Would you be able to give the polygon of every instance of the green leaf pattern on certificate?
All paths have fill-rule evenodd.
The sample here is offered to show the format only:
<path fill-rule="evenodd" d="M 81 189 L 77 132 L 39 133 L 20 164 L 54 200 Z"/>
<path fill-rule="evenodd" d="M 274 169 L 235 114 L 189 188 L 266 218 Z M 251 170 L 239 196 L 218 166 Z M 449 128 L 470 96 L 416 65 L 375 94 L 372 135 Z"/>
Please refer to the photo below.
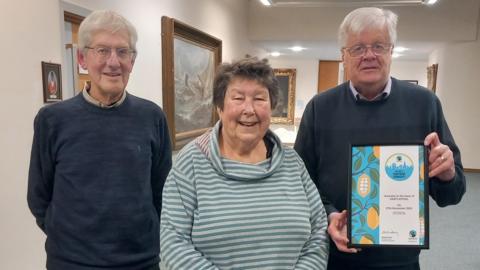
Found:
<path fill-rule="evenodd" d="M 355 170 L 359 170 L 360 169 L 362 164 L 362 160 L 361 159 L 357 159 L 355 162 L 354 168 Z"/>
<path fill-rule="evenodd" d="M 372 169 L 374 168 L 370 169 L 370 175 L 372 179 L 372 181 L 376 182 L 378 185 L 379 181 L 379 174 L 378 169 Z M 372 163 L 376 160 L 374 160 L 370 163 Z"/>
<path fill-rule="evenodd" d="M 357 207 L 361 208 L 362 206 L 362 204 L 360 200 L 356 199 L 354 199 L 353 202 Z"/>
<path fill-rule="evenodd" d="M 375 199 L 378 193 L 377 189 L 375 186 L 374 188 L 370 194 L 370 198 L 373 199 Z"/>
<path fill-rule="evenodd" d="M 351 207 L 352 223 L 352 243 L 357 244 L 379 244 L 379 215 L 380 217 L 378 192 L 379 190 L 379 146 L 369 146 L 365 147 L 353 147 L 352 150 L 352 203 Z"/>
<path fill-rule="evenodd" d="M 366 224 L 366 220 L 365 216 L 361 215 L 359 216 L 360 218 L 360 220 L 362 227 Z"/>

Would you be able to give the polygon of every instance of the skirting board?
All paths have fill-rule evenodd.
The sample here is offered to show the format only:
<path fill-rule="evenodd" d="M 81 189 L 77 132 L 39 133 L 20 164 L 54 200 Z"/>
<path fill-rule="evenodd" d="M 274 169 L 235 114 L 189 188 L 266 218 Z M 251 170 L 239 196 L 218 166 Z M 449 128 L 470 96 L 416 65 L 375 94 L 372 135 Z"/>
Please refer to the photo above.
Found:
<path fill-rule="evenodd" d="M 479 173 L 480 173 L 480 169 L 466 168 L 464 168 L 464 172 Z"/>

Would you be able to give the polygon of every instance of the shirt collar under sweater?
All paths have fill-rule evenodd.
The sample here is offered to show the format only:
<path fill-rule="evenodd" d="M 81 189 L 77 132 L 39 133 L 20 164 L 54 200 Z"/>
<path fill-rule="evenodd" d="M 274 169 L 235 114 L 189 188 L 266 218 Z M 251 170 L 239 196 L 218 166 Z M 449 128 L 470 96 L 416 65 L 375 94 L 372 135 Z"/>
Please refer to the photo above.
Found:
<path fill-rule="evenodd" d="M 124 90 L 120 99 L 116 102 L 112 104 L 108 105 L 104 104 L 92 97 L 89 93 L 90 88 L 89 84 L 85 84 L 85 86 L 82 92 L 83 96 L 87 102 L 88 102 L 93 105 L 97 106 L 101 108 L 105 108 L 107 109 L 119 106 L 123 103 L 126 97 L 126 90 Z"/>
<path fill-rule="evenodd" d="M 221 123 L 219 120 L 214 127 L 203 135 L 197 138 L 194 142 L 197 146 L 206 156 L 210 161 L 215 170 L 220 174 L 230 179 L 242 181 L 251 181 L 264 179 L 272 175 L 282 164 L 284 157 L 284 150 L 280 140 L 271 130 L 268 130 L 265 137 L 273 143 L 272 156 L 265 160 L 256 164 L 250 164 L 228 159 L 221 156 L 218 139 Z"/>
<path fill-rule="evenodd" d="M 351 91 L 353 95 L 356 99 L 358 102 L 359 100 L 366 101 L 376 101 L 381 100 L 386 98 L 390 95 L 392 82 L 391 78 L 390 76 L 385 87 L 383 91 L 379 93 L 376 97 L 370 100 L 365 97 L 356 90 L 352 82 L 350 80 L 349 82 L 349 86 Z"/>

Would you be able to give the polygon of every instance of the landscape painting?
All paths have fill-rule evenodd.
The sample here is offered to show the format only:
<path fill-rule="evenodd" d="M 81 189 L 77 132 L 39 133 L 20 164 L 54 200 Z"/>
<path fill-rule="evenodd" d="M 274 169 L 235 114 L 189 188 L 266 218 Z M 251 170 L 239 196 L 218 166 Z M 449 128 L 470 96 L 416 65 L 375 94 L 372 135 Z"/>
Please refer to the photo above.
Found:
<path fill-rule="evenodd" d="M 213 82 L 217 66 L 221 63 L 222 53 L 222 41 L 202 31 L 170 17 L 162 16 L 162 83 L 163 109 L 166 115 L 171 140 L 174 150 L 178 150 L 192 140 L 201 135 L 212 127 L 218 119 L 213 103 Z"/>
<path fill-rule="evenodd" d="M 195 129 L 201 129 L 213 126 L 212 115 L 213 105 L 212 101 L 214 72 L 215 72 L 214 54 L 212 51 L 183 40 L 179 38 L 174 38 L 174 74 L 175 96 L 175 130 L 177 133 L 186 132 Z"/>

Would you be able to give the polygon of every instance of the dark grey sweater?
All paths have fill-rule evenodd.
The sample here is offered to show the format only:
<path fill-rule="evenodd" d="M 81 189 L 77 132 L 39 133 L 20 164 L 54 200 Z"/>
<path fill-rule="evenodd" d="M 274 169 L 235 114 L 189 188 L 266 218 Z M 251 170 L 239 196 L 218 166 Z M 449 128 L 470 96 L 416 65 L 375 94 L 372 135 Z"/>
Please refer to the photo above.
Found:
<path fill-rule="evenodd" d="M 64 270 L 89 269 L 140 269 L 157 264 L 159 260 L 159 221 L 164 181 L 171 167 L 171 149 L 165 117 L 160 108 L 152 102 L 128 94 L 125 100 L 120 106 L 107 109 L 98 107 L 86 102 L 82 95 L 78 95 L 72 99 L 42 108 L 35 119 L 28 188 L 28 204 L 39 226 L 46 234 L 47 268 Z"/>
<path fill-rule="evenodd" d="M 456 171 L 455 179 L 451 182 L 446 183 L 434 178 L 429 181 L 430 195 L 440 207 L 459 203 L 465 191 L 465 179 L 461 162 L 460 152 L 454 141 L 444 117 L 440 102 L 432 92 L 422 87 L 392 78 L 392 86 L 390 95 L 384 99 L 372 102 L 358 101 L 351 92 L 348 82 L 316 96 L 308 104 L 303 115 L 296 141 L 295 148 L 304 161 L 312 179 L 319 189 L 327 214 L 336 211 L 347 209 L 349 151 L 350 143 L 383 142 L 421 141 L 431 132 L 437 132 L 442 143 L 448 145 L 453 152 L 455 161 Z M 339 252 L 331 240 L 330 259 L 355 262 L 358 266 L 393 266 L 409 264 L 417 261 L 420 250 L 416 249 L 365 249 L 357 254 L 348 254 Z"/>

